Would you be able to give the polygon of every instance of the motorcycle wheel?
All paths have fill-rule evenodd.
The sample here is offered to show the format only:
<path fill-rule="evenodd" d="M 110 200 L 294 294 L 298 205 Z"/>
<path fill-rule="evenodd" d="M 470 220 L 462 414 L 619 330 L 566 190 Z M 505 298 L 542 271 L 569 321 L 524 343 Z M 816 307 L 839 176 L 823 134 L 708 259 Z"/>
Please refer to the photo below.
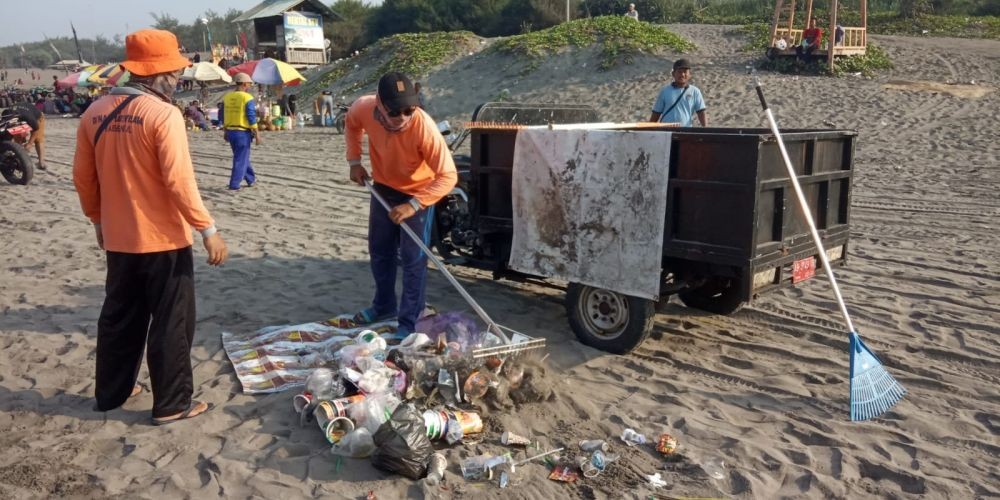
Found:
<path fill-rule="evenodd" d="M 336 129 L 337 133 L 342 135 L 344 133 L 346 116 L 342 114 L 335 117 L 334 121 L 334 125 Z"/>
<path fill-rule="evenodd" d="M 8 141 L 0 141 L 0 173 L 9 183 L 17 185 L 25 185 L 29 183 L 33 176 L 33 166 L 28 152 L 21 146 L 15 143 Z"/>

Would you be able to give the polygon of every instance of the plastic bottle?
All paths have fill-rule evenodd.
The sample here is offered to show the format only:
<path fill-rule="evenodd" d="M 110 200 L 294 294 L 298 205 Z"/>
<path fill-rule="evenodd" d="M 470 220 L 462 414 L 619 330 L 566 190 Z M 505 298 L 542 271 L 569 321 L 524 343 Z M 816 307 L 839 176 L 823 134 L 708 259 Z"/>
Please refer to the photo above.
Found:
<path fill-rule="evenodd" d="M 431 486 L 435 486 L 443 480 L 443 475 L 447 467 L 447 461 L 443 454 L 435 453 L 431 455 L 428 464 L 428 473 L 425 479 L 426 483 Z"/>
<path fill-rule="evenodd" d="M 607 443 L 603 440 L 582 440 L 579 442 L 579 446 L 582 451 L 588 452 L 592 452 L 596 450 L 608 451 L 608 447 Z"/>
<path fill-rule="evenodd" d="M 306 383 L 306 390 L 313 395 L 314 400 L 321 401 L 334 399 L 344 394 L 344 388 L 339 376 L 336 376 L 332 370 L 325 368 L 317 368 L 308 377 Z"/>

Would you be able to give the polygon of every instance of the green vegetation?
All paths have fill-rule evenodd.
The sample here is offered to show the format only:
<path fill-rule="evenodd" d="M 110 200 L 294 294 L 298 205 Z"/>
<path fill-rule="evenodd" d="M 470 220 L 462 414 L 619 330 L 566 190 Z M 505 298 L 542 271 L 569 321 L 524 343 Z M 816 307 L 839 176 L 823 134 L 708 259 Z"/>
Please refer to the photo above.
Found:
<path fill-rule="evenodd" d="M 661 27 L 643 22 L 639 22 L 620 16 L 602 16 L 566 22 L 544 30 L 512 36 L 497 42 L 491 49 L 503 53 L 528 57 L 532 62 L 528 70 L 534 69 L 542 58 L 556 53 L 569 46 L 584 47 L 594 44 L 600 44 L 602 51 L 601 69 L 608 69 L 621 62 L 630 64 L 634 55 L 643 51 L 654 51 L 665 48 L 680 52 L 688 51 L 694 48 L 694 44 Z"/>
<path fill-rule="evenodd" d="M 404 73 L 415 79 L 427 74 L 434 67 L 446 62 L 450 56 L 454 57 L 464 53 L 475 35 L 466 31 L 457 32 L 413 33 L 395 35 L 381 40 L 364 50 L 375 59 L 384 58 L 384 62 L 377 68 L 366 73 L 366 77 L 355 82 L 344 90 L 349 93 L 366 87 L 374 83 L 385 73 L 395 71 Z M 331 69 L 320 77 L 308 81 L 299 91 L 299 95 L 306 99 L 310 99 L 322 89 L 329 87 L 349 74 L 353 68 L 354 60 L 349 59 L 335 63 Z"/>
<path fill-rule="evenodd" d="M 457 31 L 453 32 L 417 33 L 398 34 L 381 40 L 370 48 L 377 58 L 380 54 L 389 54 L 389 59 L 373 72 L 373 76 L 358 86 L 363 86 L 373 82 L 385 72 L 398 71 L 416 78 L 425 74 L 434 67 L 446 61 L 449 56 L 456 56 L 464 52 L 461 48 L 467 46 L 469 40 L 476 36 L 472 33 L 467 31 Z"/>
<path fill-rule="evenodd" d="M 829 74 L 828 67 L 825 60 L 817 60 L 810 64 L 803 66 L 797 63 L 794 57 L 779 57 L 772 60 L 764 57 L 770 41 L 769 24 L 755 23 L 741 27 L 741 31 L 748 37 L 748 43 L 742 48 L 743 52 L 760 55 L 761 59 L 755 65 L 760 69 L 784 73 L 815 74 Z M 887 53 L 877 45 L 869 42 L 865 55 L 842 57 L 837 58 L 834 70 L 834 75 L 841 76 L 847 74 L 860 73 L 866 76 L 872 76 L 882 70 L 891 69 L 893 65 Z"/>
<path fill-rule="evenodd" d="M 881 13 L 874 15 L 870 15 L 868 19 L 870 33 L 921 36 L 942 36 L 966 38 L 980 38 L 1000 40 L 1000 17 L 994 16 L 973 17 L 963 16 L 919 15 L 913 18 L 906 18 L 893 14 Z"/>

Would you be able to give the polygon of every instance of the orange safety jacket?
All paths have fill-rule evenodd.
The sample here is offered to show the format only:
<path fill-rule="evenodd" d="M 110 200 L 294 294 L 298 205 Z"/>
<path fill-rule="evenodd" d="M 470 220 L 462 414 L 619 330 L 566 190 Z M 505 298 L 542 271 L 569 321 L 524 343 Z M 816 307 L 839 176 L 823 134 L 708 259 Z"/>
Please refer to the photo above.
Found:
<path fill-rule="evenodd" d="M 77 133 L 77 147 L 74 158 L 73 178 L 84 214 L 102 231 L 106 251 L 129 253 L 149 253 L 179 249 L 192 245 L 191 226 L 207 235 L 215 232 L 214 222 L 203 204 L 196 182 L 184 122 L 179 110 L 173 105 L 133 88 L 114 88 L 111 94 L 93 103 L 82 116 Z M 96 132 L 105 118 L 130 94 L 143 94 L 128 104 L 106 129 L 95 148 L 94 140 Z"/>

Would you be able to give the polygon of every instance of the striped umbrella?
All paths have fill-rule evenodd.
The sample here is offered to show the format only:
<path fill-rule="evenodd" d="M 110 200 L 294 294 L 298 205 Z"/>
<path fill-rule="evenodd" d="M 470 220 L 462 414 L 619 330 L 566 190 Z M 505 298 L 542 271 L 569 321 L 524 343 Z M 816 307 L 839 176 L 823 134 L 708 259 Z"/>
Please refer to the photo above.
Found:
<path fill-rule="evenodd" d="M 101 85 L 113 85 L 113 83 L 109 83 L 109 80 L 113 78 L 115 82 L 120 79 L 125 70 L 121 67 L 119 63 L 111 63 L 99 67 L 88 79 L 88 81 Z"/>

